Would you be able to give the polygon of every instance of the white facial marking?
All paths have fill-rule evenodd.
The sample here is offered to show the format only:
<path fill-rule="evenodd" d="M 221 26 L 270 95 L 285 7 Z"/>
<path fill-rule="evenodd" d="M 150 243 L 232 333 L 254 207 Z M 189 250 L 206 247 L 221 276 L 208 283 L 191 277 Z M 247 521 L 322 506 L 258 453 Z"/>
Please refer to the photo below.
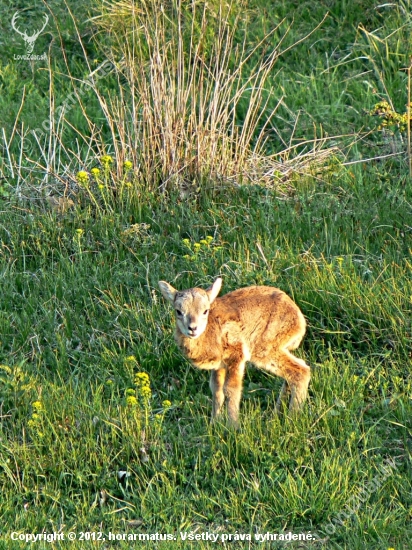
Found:
<path fill-rule="evenodd" d="M 176 321 L 179 329 L 184 336 L 191 338 L 198 338 L 206 330 L 210 306 L 209 298 L 206 292 L 200 289 L 195 288 L 188 291 L 181 292 L 177 292 L 174 302 L 176 317 Z"/>

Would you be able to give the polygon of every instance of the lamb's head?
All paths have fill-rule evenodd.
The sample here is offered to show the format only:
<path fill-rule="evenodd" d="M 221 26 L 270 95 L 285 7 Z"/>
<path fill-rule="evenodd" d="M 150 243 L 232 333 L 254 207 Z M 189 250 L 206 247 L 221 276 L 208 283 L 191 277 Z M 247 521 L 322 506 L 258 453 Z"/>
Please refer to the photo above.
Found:
<path fill-rule="evenodd" d="M 220 290 L 222 283 L 222 279 L 217 277 L 212 286 L 205 290 L 198 288 L 193 288 L 182 291 L 177 290 L 167 282 L 163 281 L 159 281 L 159 287 L 164 298 L 172 304 L 175 310 L 176 320 L 177 327 L 183 336 L 190 338 L 197 338 L 206 330 L 210 307 L 217 296 Z"/>

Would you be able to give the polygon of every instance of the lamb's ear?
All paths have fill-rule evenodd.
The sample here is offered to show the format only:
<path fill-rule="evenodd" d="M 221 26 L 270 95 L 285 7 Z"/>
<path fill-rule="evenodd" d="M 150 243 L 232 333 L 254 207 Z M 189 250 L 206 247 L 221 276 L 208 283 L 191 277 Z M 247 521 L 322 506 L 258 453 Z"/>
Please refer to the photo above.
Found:
<path fill-rule="evenodd" d="M 213 285 L 206 290 L 207 293 L 209 298 L 210 303 L 213 303 L 220 291 L 222 284 L 222 278 L 218 277 L 214 282 Z"/>
<path fill-rule="evenodd" d="M 173 304 L 174 303 L 174 299 L 177 292 L 177 290 L 172 286 L 168 283 L 164 281 L 159 281 L 158 285 L 162 294 L 165 299 Z"/>

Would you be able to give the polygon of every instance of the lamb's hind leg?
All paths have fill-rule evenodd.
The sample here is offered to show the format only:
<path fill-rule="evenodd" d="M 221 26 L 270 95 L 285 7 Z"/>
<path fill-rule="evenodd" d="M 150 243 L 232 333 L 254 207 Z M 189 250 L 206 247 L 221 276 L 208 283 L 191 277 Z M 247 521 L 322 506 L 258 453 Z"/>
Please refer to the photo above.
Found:
<path fill-rule="evenodd" d="M 276 404 L 276 412 L 280 409 L 282 404 L 290 394 L 289 410 L 299 410 L 307 398 L 309 384 L 311 375 L 309 366 L 301 359 L 294 356 L 287 350 L 278 350 L 276 357 L 267 362 L 269 363 L 257 365 L 270 373 L 281 377 L 285 380 Z"/>
<path fill-rule="evenodd" d="M 282 405 L 288 401 L 290 397 L 290 389 L 288 383 L 284 381 L 277 400 L 276 403 L 275 410 L 278 414 L 282 409 Z"/>
<path fill-rule="evenodd" d="M 284 350 L 279 357 L 279 375 L 283 377 L 290 389 L 291 396 L 290 401 L 289 408 L 291 411 L 300 409 L 307 398 L 309 384 L 311 376 L 310 368 L 303 360 L 292 355 L 288 350 Z"/>

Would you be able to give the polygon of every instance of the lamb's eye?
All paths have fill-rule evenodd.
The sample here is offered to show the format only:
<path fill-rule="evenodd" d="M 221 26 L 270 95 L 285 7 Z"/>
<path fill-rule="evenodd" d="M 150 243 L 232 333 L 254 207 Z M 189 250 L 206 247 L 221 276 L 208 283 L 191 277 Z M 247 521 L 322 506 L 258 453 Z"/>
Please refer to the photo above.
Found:
<path fill-rule="evenodd" d="M 207 315 L 209 311 L 210 310 L 206 309 L 203 314 L 206 315 Z"/>
<path fill-rule="evenodd" d="M 177 316 L 181 317 L 183 314 L 180 310 L 176 310 L 176 312 Z"/>

